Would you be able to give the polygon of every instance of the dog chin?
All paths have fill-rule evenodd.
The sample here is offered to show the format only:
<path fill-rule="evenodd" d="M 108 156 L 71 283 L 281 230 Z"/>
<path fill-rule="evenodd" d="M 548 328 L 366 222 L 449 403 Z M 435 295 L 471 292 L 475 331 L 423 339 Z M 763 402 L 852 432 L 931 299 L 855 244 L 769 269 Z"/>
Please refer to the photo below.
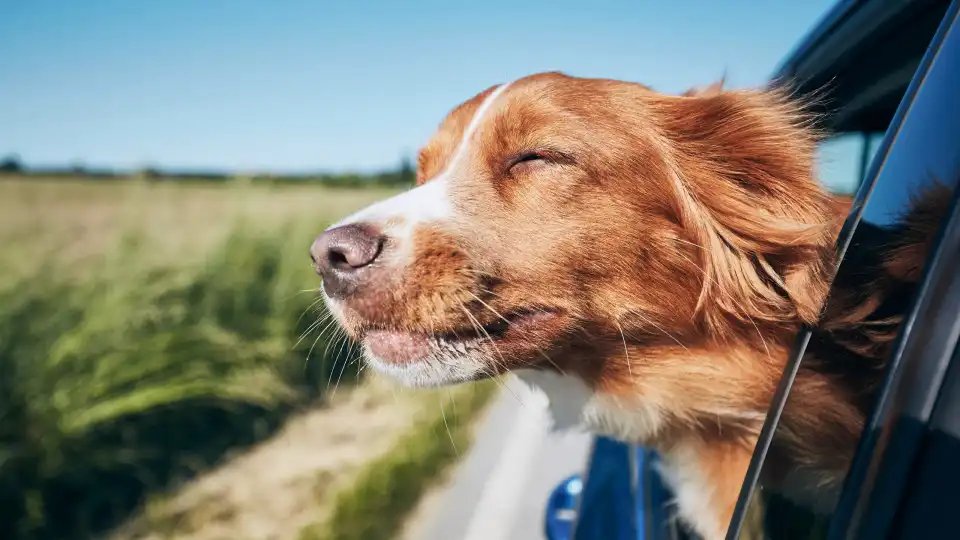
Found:
<path fill-rule="evenodd" d="M 433 354 L 403 363 L 397 363 L 389 361 L 375 353 L 371 348 L 370 344 L 365 341 L 363 347 L 363 356 L 368 365 L 378 372 L 406 386 L 416 388 L 434 388 L 459 384 L 479 380 L 489 376 L 489 371 L 485 372 L 485 363 L 480 359 L 469 353 L 455 358 L 443 355 Z"/>

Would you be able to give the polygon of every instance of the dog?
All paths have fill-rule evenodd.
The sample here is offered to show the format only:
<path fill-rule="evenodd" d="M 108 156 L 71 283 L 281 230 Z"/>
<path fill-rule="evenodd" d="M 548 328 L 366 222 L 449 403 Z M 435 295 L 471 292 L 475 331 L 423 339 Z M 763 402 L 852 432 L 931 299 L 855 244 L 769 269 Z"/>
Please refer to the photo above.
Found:
<path fill-rule="evenodd" d="M 663 456 L 663 475 L 674 491 L 680 519 L 706 540 L 724 537 L 759 432 L 796 335 L 805 324 L 816 329 L 771 450 L 764 483 L 828 512 L 849 464 L 902 312 L 889 312 L 889 302 L 915 283 L 927 244 L 891 229 L 876 233 L 888 250 L 872 256 L 873 277 L 852 279 L 824 306 L 836 269 L 835 241 L 853 201 L 828 193 L 815 179 L 814 155 L 820 136 L 805 104 L 780 87 L 726 91 L 720 83 L 672 96 L 632 82 L 574 77 L 551 71 L 492 86 L 453 109 L 418 155 L 416 188 L 368 207 L 328 228 L 310 248 L 328 310 L 363 349 L 366 363 L 409 386 L 449 385 L 512 373 L 548 394 L 556 427 L 576 426 L 657 449 Z M 938 210 L 922 205 L 908 227 L 913 232 L 939 219 Z"/>

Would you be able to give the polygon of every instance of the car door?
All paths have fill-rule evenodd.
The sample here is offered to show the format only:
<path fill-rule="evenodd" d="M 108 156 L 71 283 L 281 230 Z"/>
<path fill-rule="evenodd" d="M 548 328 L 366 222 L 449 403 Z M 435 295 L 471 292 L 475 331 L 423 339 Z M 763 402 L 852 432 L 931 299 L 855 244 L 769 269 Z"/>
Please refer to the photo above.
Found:
<path fill-rule="evenodd" d="M 738 506 L 728 532 L 727 539 L 898 538 L 951 538 L 958 534 L 923 526 L 939 519 L 941 524 L 949 517 L 950 505 L 918 503 L 920 497 L 932 494 L 957 502 L 960 484 L 944 483 L 930 463 L 953 464 L 942 471 L 958 476 L 956 465 L 960 460 L 960 426 L 955 414 L 960 407 L 960 364 L 952 365 L 960 329 L 957 320 L 959 270 L 956 189 L 960 175 L 960 27 L 957 23 L 958 1 L 948 5 L 880 144 L 838 241 L 838 250 L 844 257 L 831 295 L 837 295 L 857 277 L 862 264 L 883 234 L 903 225 L 902 217 L 915 206 L 918 196 L 937 185 L 945 212 L 935 228 L 914 231 L 932 246 L 930 254 L 915 271 L 919 278 L 895 307 L 903 317 L 891 335 L 896 336 L 883 378 L 838 501 L 832 511 L 818 514 L 811 508 L 769 493 L 761 481 L 769 448 L 784 434 L 777 428 L 785 407 L 815 407 L 790 394 L 791 386 L 808 347 L 817 340 L 819 329 L 805 329 L 799 337 L 772 404 L 744 484 Z M 881 42 L 873 57 L 885 58 Z"/>

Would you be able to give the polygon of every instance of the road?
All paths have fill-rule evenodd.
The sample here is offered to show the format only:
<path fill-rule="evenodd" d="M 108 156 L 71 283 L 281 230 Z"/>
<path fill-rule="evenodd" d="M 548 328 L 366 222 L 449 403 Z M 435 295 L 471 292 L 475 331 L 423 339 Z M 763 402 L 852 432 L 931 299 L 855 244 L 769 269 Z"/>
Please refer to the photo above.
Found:
<path fill-rule="evenodd" d="M 464 458 L 452 479 L 438 496 L 438 501 L 413 538 L 419 540 L 543 540 L 544 506 L 550 493 L 561 480 L 573 473 L 583 471 L 589 448 L 590 436 L 580 433 L 550 433 L 546 399 L 542 394 L 530 390 L 517 380 L 510 378 L 478 426 L 474 445 Z"/>

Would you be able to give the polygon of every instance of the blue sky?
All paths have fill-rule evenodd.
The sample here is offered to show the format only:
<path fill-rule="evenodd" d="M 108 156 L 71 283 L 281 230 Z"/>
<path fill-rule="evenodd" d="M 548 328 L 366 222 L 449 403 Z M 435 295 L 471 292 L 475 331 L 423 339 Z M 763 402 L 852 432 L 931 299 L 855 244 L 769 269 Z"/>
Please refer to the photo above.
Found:
<path fill-rule="evenodd" d="M 190 0 L 17 0 L 0 2 L 0 155 L 15 151 L 26 163 L 68 163 L 137 167 L 146 164 L 243 170 L 371 170 L 396 165 L 402 155 L 412 155 L 453 106 L 492 84 L 545 70 L 639 81 L 669 93 L 712 81 L 726 71 L 731 87 L 760 84 L 833 3 L 827 0 L 681 1 L 474 1 Z"/>

